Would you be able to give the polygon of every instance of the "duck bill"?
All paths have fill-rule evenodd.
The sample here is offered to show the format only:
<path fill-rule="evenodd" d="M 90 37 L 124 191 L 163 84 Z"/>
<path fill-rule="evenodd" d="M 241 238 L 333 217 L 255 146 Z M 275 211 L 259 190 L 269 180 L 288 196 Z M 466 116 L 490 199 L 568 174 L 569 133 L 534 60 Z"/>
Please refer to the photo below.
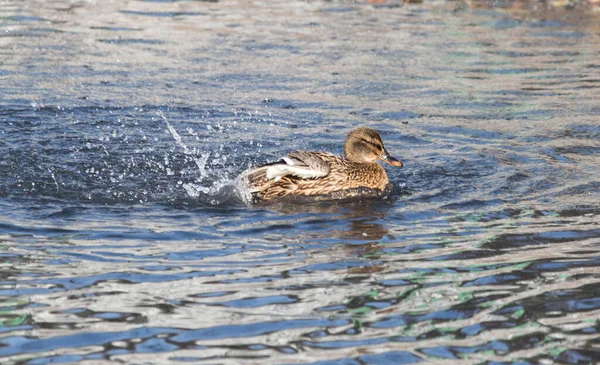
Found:
<path fill-rule="evenodd" d="M 397 159 L 389 154 L 386 150 L 384 150 L 382 156 L 379 158 L 383 161 L 390 164 L 390 165 L 398 167 L 402 167 L 403 166 L 402 162 Z"/>

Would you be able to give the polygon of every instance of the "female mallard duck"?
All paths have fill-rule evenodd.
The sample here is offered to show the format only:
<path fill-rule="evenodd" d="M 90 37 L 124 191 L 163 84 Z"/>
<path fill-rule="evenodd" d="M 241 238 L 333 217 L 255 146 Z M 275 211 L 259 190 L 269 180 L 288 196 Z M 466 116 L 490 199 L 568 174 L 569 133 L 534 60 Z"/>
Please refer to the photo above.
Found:
<path fill-rule="evenodd" d="M 364 127 L 360 127 L 350 132 L 344 142 L 344 157 L 322 152 L 295 151 L 290 153 L 280 161 L 263 165 L 243 172 L 240 176 L 241 181 L 246 185 L 255 202 L 276 200 L 286 197 L 305 197 L 328 196 L 334 198 L 343 198 L 359 196 L 379 196 L 385 191 L 388 184 L 388 178 L 386 172 L 375 160 L 379 159 L 394 166 L 403 167 L 402 163 L 387 152 L 377 131 Z"/>

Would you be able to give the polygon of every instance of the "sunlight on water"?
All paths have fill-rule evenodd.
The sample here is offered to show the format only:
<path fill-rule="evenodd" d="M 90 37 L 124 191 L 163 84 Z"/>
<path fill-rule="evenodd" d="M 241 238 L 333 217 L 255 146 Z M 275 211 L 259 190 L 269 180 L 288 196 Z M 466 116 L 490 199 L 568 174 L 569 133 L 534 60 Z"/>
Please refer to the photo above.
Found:
<path fill-rule="evenodd" d="M 600 26 L 597 2 L 371 1 L 135 1 L 117 2 L 5 1 L 0 8 L 0 259 L 0 363 L 13 365 L 135 363 L 170 364 L 407 364 L 416 362 L 466 364 L 591 364 L 600 360 L 600 142 Z M 276 160 L 293 150 L 314 150 L 341 154 L 345 134 L 361 124 L 380 131 L 388 151 L 405 163 L 402 169 L 386 168 L 393 187 L 385 199 L 280 202 L 268 205 L 251 204 L 250 194 L 236 178 L 247 168 Z"/>

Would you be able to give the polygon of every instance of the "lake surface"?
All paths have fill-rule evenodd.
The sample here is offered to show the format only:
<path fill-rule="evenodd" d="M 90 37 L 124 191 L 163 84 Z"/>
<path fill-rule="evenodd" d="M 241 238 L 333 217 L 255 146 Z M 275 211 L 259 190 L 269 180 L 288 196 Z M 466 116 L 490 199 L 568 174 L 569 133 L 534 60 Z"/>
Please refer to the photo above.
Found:
<path fill-rule="evenodd" d="M 585 364 L 600 361 L 600 12 L 591 5 L 552 7 L 543 3 L 483 2 L 368 3 L 347 1 L 6 1 L 0 3 L 0 357 L 2 364 L 110 363 L 149 364 L 406 364 L 424 362 L 451 364 Z M 388 199 L 304 204 L 249 205 L 231 183 L 247 167 L 274 160 L 294 148 L 340 153 L 345 134 L 361 124 L 379 130 L 389 151 L 405 163 L 401 170 L 386 166 L 394 190 Z"/>

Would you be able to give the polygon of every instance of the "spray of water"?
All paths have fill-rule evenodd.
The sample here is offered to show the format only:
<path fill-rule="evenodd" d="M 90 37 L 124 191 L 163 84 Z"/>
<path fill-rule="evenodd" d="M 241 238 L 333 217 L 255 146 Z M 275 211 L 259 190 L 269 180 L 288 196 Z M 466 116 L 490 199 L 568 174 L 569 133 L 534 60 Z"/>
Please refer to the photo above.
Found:
<path fill-rule="evenodd" d="M 182 186 L 190 197 L 196 199 L 206 198 L 207 202 L 213 205 L 219 205 L 232 200 L 241 201 L 247 204 L 250 202 L 250 194 L 246 192 L 243 185 L 236 179 L 232 180 L 226 176 L 222 175 L 216 176 L 216 179 L 212 180 L 209 186 L 203 185 L 202 181 L 209 176 L 209 171 L 207 168 L 207 162 L 210 156 L 210 152 L 200 155 L 194 150 L 190 149 L 184 142 L 182 138 L 172 125 L 168 120 L 162 111 L 158 111 L 157 115 L 162 118 L 171 134 L 176 142 L 183 150 L 186 155 L 191 157 L 195 163 L 198 169 L 199 176 L 194 183 L 183 183 Z"/>

